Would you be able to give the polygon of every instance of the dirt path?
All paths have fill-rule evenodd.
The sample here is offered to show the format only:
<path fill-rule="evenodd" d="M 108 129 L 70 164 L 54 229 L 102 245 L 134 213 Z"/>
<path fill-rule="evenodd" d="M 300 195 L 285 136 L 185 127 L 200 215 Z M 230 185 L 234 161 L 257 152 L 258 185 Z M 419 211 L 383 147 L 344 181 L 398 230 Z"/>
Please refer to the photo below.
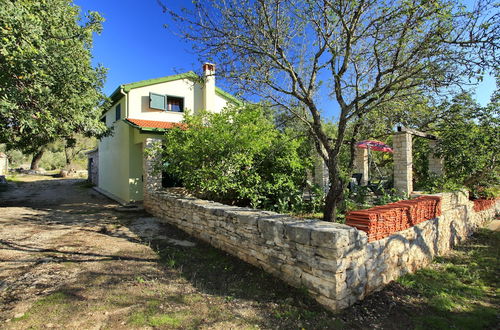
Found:
<path fill-rule="evenodd" d="M 136 223 L 140 215 L 134 214 L 122 214 L 114 211 L 116 205 L 106 198 L 87 188 L 81 180 L 58 180 L 47 177 L 36 178 L 26 177 L 24 182 L 10 185 L 8 190 L 0 194 L 0 298 L 2 302 L 0 310 L 0 319 L 7 320 L 17 317 L 22 318 L 33 307 L 33 303 L 40 298 L 61 290 L 72 291 L 72 295 L 81 299 L 93 299 L 100 298 L 92 295 L 86 296 L 84 288 L 92 281 L 109 281 L 116 277 L 126 278 L 134 275 L 135 271 L 140 269 L 140 273 L 148 276 L 159 272 L 155 267 L 157 255 L 148 247 L 141 243 L 141 237 L 124 225 Z"/>
<path fill-rule="evenodd" d="M 146 328 L 151 327 L 247 328 L 307 326 L 307 318 L 303 320 L 301 307 L 307 307 L 310 318 L 321 315 L 320 320 L 324 326 L 334 325 L 337 320 L 310 299 L 262 272 L 197 241 L 143 213 L 117 212 L 115 203 L 87 187 L 82 180 L 57 179 L 26 176 L 9 185 L 9 190 L 0 193 L 0 327 L 13 328 Z"/>

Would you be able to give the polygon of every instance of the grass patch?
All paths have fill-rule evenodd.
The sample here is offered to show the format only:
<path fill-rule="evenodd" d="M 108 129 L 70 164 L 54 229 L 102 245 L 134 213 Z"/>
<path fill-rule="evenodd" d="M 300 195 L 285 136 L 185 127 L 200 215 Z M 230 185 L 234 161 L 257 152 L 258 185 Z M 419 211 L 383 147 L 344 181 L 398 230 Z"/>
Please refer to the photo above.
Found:
<path fill-rule="evenodd" d="M 199 303 L 205 300 L 205 299 L 202 295 L 198 294 L 189 294 L 191 295 L 187 295 L 183 296 L 183 303 L 190 305 L 194 304 Z"/>
<path fill-rule="evenodd" d="M 26 320 L 30 317 L 30 313 L 26 313 L 19 317 L 16 317 L 12 318 L 12 321 L 15 322 Z"/>
<path fill-rule="evenodd" d="M 163 315 L 152 316 L 149 321 L 149 325 L 154 326 L 154 327 L 167 325 L 169 326 L 178 327 L 181 325 L 182 319 L 177 317 L 174 315 L 163 314 Z"/>
<path fill-rule="evenodd" d="M 500 253 L 500 233 L 483 229 L 477 233 L 465 244 L 458 247 L 446 256 L 437 258 L 431 266 L 400 278 L 398 282 L 404 286 L 412 289 L 422 296 L 429 310 L 426 316 L 418 316 L 414 317 L 415 326 L 420 329 L 440 329 L 444 328 L 473 329 L 487 328 L 496 324 L 499 299 L 496 293 L 498 286 L 498 277 L 500 266 L 498 257 Z"/>
<path fill-rule="evenodd" d="M 161 307 L 161 302 L 158 300 L 152 300 L 147 302 L 145 308 L 134 312 L 129 318 L 129 324 L 137 326 L 141 326 L 162 327 L 160 326 L 179 327 L 185 325 L 185 323 L 191 323 L 190 313 L 186 311 L 174 312 L 166 313 L 162 312 Z"/>
<path fill-rule="evenodd" d="M 56 292 L 52 294 L 51 294 L 40 299 L 35 303 L 35 306 L 48 306 L 65 305 L 71 301 L 72 297 L 66 293 L 64 292 Z"/>
<path fill-rule="evenodd" d="M 24 183 L 23 176 L 15 175 L 7 175 L 6 178 L 8 182 L 17 183 Z"/>
<path fill-rule="evenodd" d="M 70 315 L 78 298 L 73 294 L 63 291 L 58 291 L 37 300 L 29 310 L 22 317 L 14 318 L 11 321 L 27 323 L 28 327 L 35 327 L 42 321 L 47 322 L 47 320 L 57 321 L 65 318 Z"/>

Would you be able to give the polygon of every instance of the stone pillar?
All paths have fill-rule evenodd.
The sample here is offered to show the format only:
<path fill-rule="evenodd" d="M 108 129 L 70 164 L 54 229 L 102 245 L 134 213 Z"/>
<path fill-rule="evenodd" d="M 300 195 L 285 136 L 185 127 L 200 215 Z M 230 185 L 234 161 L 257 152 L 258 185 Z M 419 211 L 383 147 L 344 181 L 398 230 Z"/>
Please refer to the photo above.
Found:
<path fill-rule="evenodd" d="M 147 150 L 153 147 L 161 144 L 161 139 L 147 138 L 143 144 L 143 191 L 145 199 L 148 193 L 162 188 L 162 173 L 154 170 L 154 166 L 158 158 L 154 155 L 150 155 Z"/>
<path fill-rule="evenodd" d="M 429 141 L 430 152 L 428 160 L 429 166 L 429 173 L 432 173 L 437 175 L 440 176 L 444 174 L 444 160 L 441 158 L 435 156 L 434 154 L 435 148 L 436 150 L 437 141 L 433 140 Z"/>
<path fill-rule="evenodd" d="M 412 171 L 413 164 L 412 155 L 412 134 L 405 132 L 398 132 L 393 135 L 394 178 L 394 185 L 395 189 L 408 195 L 409 195 L 413 192 Z"/>
<path fill-rule="evenodd" d="M 355 156 L 354 163 L 355 173 L 361 173 L 362 175 L 361 181 L 360 184 L 365 187 L 368 183 L 369 179 L 369 172 L 368 153 L 368 149 L 356 148 L 355 149 Z"/>

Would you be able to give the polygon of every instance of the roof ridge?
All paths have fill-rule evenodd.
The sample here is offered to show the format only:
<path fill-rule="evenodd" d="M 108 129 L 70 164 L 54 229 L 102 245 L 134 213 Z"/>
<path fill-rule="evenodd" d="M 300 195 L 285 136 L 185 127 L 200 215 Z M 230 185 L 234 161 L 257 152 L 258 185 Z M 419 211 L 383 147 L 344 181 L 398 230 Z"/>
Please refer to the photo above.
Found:
<path fill-rule="evenodd" d="M 131 89 L 149 86 L 151 85 L 173 81 L 181 79 L 191 79 L 195 80 L 197 79 L 201 79 L 201 77 L 193 71 L 191 69 L 190 71 L 183 73 L 156 78 L 150 79 L 119 85 L 115 91 L 109 97 L 114 100 L 114 96 L 119 94 L 120 89 L 123 89 L 124 92 L 129 92 Z M 242 106 L 243 102 L 233 95 L 216 86 L 215 90 L 218 95 L 223 97 L 230 101 Z"/>
<path fill-rule="evenodd" d="M 195 79 L 200 77 L 192 70 L 187 72 L 171 75 L 155 78 L 124 84 L 121 85 L 127 93 L 130 89 L 137 88 L 147 86 L 160 83 L 177 80 L 186 78 L 190 78 Z"/>

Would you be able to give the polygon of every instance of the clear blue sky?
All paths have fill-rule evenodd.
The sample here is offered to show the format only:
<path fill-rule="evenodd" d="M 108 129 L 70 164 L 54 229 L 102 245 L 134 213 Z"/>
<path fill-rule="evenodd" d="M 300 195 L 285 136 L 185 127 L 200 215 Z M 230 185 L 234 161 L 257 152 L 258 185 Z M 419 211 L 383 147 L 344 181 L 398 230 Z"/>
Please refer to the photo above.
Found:
<path fill-rule="evenodd" d="M 100 63 L 109 70 L 104 90 L 107 95 L 111 94 L 116 87 L 121 84 L 159 77 L 193 70 L 197 72 L 201 72 L 201 64 L 183 40 L 171 30 L 164 28 L 164 24 L 169 23 L 169 16 L 163 13 L 156 0 L 74 0 L 75 4 L 81 7 L 83 12 L 91 10 L 99 12 L 105 19 L 102 34 L 94 37 L 94 64 Z M 476 98 L 482 106 L 486 104 L 495 88 L 495 82 L 493 77 L 487 76 L 477 89 Z M 171 6 L 179 8 L 190 4 L 190 0 L 164 0 Z M 323 113 L 327 118 L 335 115 L 334 110 Z M 218 86 L 231 90 L 219 81 Z"/>

